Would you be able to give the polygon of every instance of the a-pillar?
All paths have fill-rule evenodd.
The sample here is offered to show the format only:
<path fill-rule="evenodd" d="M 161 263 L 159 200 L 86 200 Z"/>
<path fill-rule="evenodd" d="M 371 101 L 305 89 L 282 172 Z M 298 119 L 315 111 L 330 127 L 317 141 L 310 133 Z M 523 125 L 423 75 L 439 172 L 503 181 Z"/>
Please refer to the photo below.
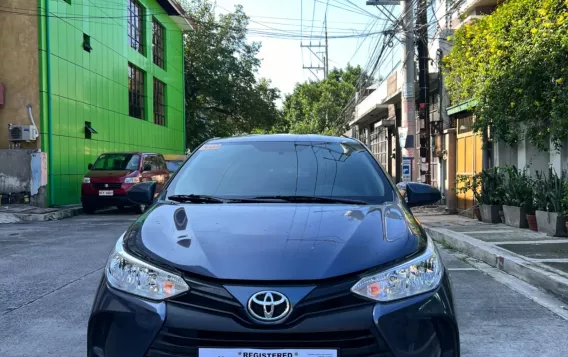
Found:
<path fill-rule="evenodd" d="M 446 173 L 444 181 L 444 189 L 446 196 L 446 206 L 448 213 L 457 213 L 457 196 L 455 191 L 456 185 L 456 148 L 457 144 L 455 128 L 444 130 L 445 150 L 445 169 Z"/>

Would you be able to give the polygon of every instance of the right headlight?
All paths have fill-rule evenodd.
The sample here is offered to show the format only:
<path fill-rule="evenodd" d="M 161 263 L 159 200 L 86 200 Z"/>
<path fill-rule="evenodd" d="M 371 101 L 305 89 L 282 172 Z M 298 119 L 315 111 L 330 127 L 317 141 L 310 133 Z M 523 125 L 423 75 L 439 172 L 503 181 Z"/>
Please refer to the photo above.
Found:
<path fill-rule="evenodd" d="M 113 288 L 145 298 L 156 300 L 163 300 L 182 293 L 190 289 L 187 283 L 179 276 L 151 265 L 127 253 L 123 247 L 123 236 L 117 242 L 108 260 L 105 270 L 107 280 Z"/>
<path fill-rule="evenodd" d="M 409 261 L 374 275 L 362 278 L 359 282 L 354 285 L 351 290 L 355 294 L 378 301 L 387 302 L 417 295 L 431 291 L 437 288 L 440 284 L 443 274 L 444 268 L 438 252 L 432 240 L 428 237 L 428 242 L 426 250 L 423 254 Z"/>

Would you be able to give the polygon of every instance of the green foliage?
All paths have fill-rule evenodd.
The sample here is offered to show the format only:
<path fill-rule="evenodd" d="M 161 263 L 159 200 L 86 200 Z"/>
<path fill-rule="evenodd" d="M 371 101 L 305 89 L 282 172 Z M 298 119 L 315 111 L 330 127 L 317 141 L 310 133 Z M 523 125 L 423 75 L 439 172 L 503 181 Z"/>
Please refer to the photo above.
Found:
<path fill-rule="evenodd" d="M 187 146 L 192 149 L 205 140 L 212 137 L 225 136 L 268 130 L 281 121 L 281 114 L 274 102 L 281 96 L 279 90 L 272 87 L 270 81 L 257 77 L 261 61 L 257 56 L 261 45 L 256 42 L 249 43 L 246 38 L 249 19 L 240 5 L 236 6 L 234 12 L 220 15 L 216 18 L 213 4 L 208 0 L 193 0 L 190 6 L 189 12 L 197 28 L 186 35 L 184 48 L 185 56 L 186 116 Z"/>
<path fill-rule="evenodd" d="M 498 7 L 495 12 L 457 30 L 453 39 L 454 47 L 444 59 L 446 82 L 452 101 L 456 103 L 471 99 L 477 100 L 475 129 L 479 130 L 491 125 L 496 138 L 514 146 L 524 136 L 541 150 L 545 150 L 550 136 L 557 149 L 568 134 L 568 65 L 568 0 L 509 0 Z"/>
<path fill-rule="evenodd" d="M 504 194 L 504 200 L 503 204 L 510 206 L 523 207 L 529 213 L 534 212 L 533 201 L 533 184 L 531 178 L 528 173 L 526 168 L 521 171 L 514 166 L 510 167 L 506 167 L 502 169 L 505 175 Z"/>
<path fill-rule="evenodd" d="M 482 199 L 481 194 L 481 183 L 479 174 L 469 175 L 460 174 L 456 176 L 456 187 L 455 192 L 462 194 L 466 194 L 471 191 L 474 197 L 475 201 L 479 203 Z"/>
<path fill-rule="evenodd" d="M 536 172 L 536 178 L 534 182 L 534 188 L 535 207 L 537 210 L 562 213 L 564 215 L 568 214 L 568 209 L 566 193 L 566 186 L 568 185 L 567 174 L 564 170 L 559 177 L 554 168 L 549 168 L 548 175 L 544 172 Z"/>
<path fill-rule="evenodd" d="M 333 134 L 344 126 L 341 113 L 353 95 L 356 85 L 361 77 L 364 84 L 368 84 L 368 77 L 362 71 L 360 66 L 355 67 L 348 65 L 346 69 L 333 69 L 325 80 L 297 84 L 292 94 L 285 96 L 283 115 L 290 132 L 302 134 L 312 133 L 321 134 Z"/>
<path fill-rule="evenodd" d="M 505 174 L 502 168 L 495 167 L 482 171 L 471 176 L 469 175 L 457 175 L 456 182 L 458 187 L 456 192 L 464 194 L 471 191 L 478 204 L 497 205 L 502 205 L 505 201 L 505 189 L 504 184 Z"/>

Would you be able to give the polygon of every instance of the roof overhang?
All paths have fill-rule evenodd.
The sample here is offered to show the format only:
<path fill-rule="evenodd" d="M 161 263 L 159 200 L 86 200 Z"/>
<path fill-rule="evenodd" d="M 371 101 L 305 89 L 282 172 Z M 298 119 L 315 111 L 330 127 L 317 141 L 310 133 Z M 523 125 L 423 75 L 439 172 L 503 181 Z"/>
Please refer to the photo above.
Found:
<path fill-rule="evenodd" d="M 472 100 L 465 101 L 449 107 L 447 109 L 447 114 L 449 115 L 453 115 L 464 111 L 469 110 L 477 106 L 478 102 L 477 100 L 471 99 Z"/>
<path fill-rule="evenodd" d="M 176 24 L 182 31 L 189 31 L 195 29 L 195 25 L 188 15 L 179 1 L 173 0 L 157 0 L 157 3 L 164 9 L 166 13 Z"/>
<path fill-rule="evenodd" d="M 366 110 L 362 113 L 358 113 L 355 119 L 349 123 L 350 126 L 375 121 L 380 118 L 386 116 L 388 113 L 388 104 L 375 104 Z"/>

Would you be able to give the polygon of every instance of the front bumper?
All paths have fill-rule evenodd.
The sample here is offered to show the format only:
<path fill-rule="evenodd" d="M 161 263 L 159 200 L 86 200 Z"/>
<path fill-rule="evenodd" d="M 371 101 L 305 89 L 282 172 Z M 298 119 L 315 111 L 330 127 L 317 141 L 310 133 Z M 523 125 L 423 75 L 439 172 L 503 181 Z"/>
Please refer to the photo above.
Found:
<path fill-rule="evenodd" d="M 286 326 L 277 325 L 267 326 L 246 324 L 234 316 L 220 314 L 178 302 L 150 302 L 110 288 L 103 277 L 96 296 L 88 326 L 88 357 L 197 357 L 199 347 L 233 347 L 269 349 L 282 348 L 325 348 L 338 349 L 338 357 L 459 357 L 459 335 L 449 280 L 446 274 L 440 287 L 434 292 L 387 304 L 369 303 L 348 308 L 331 310 L 322 314 L 310 314 Z"/>

